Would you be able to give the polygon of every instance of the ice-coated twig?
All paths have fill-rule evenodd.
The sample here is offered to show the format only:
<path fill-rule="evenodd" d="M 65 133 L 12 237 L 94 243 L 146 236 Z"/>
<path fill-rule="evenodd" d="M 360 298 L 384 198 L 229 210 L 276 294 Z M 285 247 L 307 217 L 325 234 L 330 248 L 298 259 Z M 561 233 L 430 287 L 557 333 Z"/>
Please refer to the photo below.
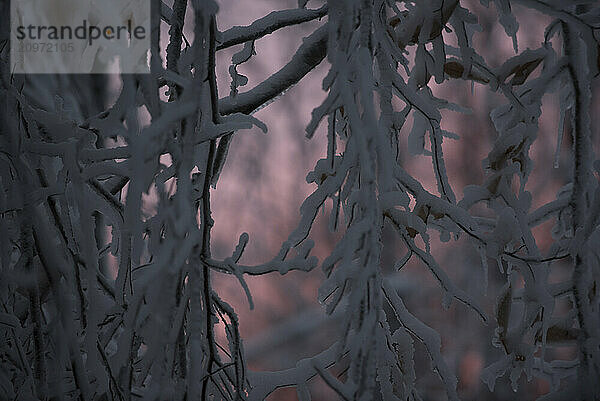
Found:
<path fill-rule="evenodd" d="M 445 362 L 441 354 L 441 338 L 437 332 L 420 321 L 407 310 L 402 300 L 393 287 L 388 282 L 384 281 L 383 286 L 383 291 L 387 300 L 392 307 L 402 325 L 425 346 L 434 365 L 444 384 L 449 399 L 454 400 L 458 400 L 458 395 L 456 391 L 457 379 L 450 371 Z"/>

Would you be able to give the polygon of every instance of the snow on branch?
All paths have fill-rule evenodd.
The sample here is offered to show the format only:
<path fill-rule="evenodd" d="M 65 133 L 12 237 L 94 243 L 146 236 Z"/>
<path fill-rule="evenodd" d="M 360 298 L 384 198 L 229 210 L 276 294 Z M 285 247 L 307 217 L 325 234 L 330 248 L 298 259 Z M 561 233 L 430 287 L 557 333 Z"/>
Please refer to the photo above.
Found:
<path fill-rule="evenodd" d="M 236 45 L 255 40 L 272 33 L 279 29 L 321 18 L 326 15 L 328 10 L 327 4 L 318 9 L 298 9 L 275 11 L 255 21 L 250 26 L 235 26 L 221 33 L 217 47 L 217 51 Z"/>
<path fill-rule="evenodd" d="M 272 100 L 297 83 L 317 65 L 324 59 L 327 51 L 327 24 L 325 24 L 303 40 L 302 44 L 289 62 L 277 72 L 249 91 L 237 94 L 235 97 L 226 97 L 219 100 L 219 111 L 221 115 L 225 115 L 237 113 L 251 114 L 260 107 Z"/>

